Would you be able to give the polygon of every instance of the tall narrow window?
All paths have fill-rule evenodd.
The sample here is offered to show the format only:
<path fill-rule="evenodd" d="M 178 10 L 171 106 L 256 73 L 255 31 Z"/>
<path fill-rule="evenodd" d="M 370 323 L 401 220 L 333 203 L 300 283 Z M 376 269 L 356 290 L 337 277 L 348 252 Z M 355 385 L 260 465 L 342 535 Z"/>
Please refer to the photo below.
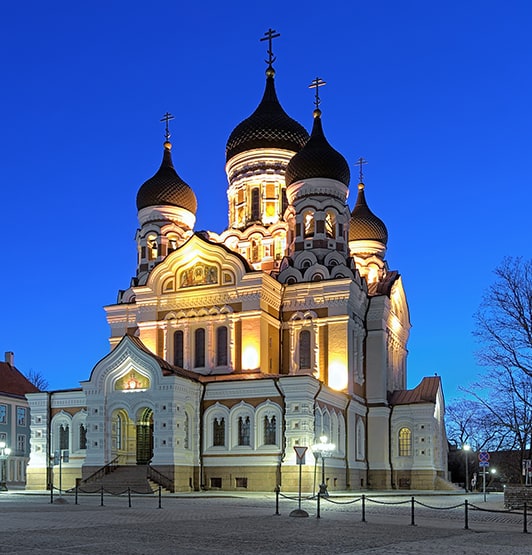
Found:
<path fill-rule="evenodd" d="M 238 422 L 238 445 L 245 446 L 250 446 L 250 420 L 249 416 L 247 417 L 239 417 Z"/>
<path fill-rule="evenodd" d="M 182 330 L 177 330 L 174 334 L 174 365 L 183 368 L 184 360 L 184 334 Z"/>
<path fill-rule="evenodd" d="M 188 413 L 185 412 L 184 431 L 185 436 L 184 439 L 184 448 L 189 450 L 190 446 L 190 422 Z"/>
<path fill-rule="evenodd" d="M 335 238 L 336 236 L 336 218 L 335 214 L 331 211 L 326 212 L 325 223 L 325 229 L 327 237 L 331 238 Z"/>
<path fill-rule="evenodd" d="M 399 456 L 412 456 L 412 444 L 411 429 L 404 427 L 399 430 Z"/>
<path fill-rule="evenodd" d="M 62 449 L 69 449 L 69 426 L 67 425 L 61 425 L 59 429 L 59 448 Z"/>
<path fill-rule="evenodd" d="M 312 211 L 306 211 L 303 216 L 304 233 L 304 237 L 310 237 L 314 236 L 315 228 L 315 224 L 314 215 Z"/>
<path fill-rule="evenodd" d="M 256 239 L 251 239 L 250 244 L 250 258 L 252 263 L 260 262 L 259 261 L 261 257 L 260 254 L 260 240 Z"/>
<path fill-rule="evenodd" d="M 264 445 L 276 445 L 276 419 L 275 415 L 270 417 L 266 416 L 264 418 Z"/>
<path fill-rule="evenodd" d="M 225 418 L 219 418 L 221 419 L 216 418 L 213 422 L 213 446 L 225 446 Z"/>
<path fill-rule="evenodd" d="M 226 326 L 221 326 L 216 329 L 217 341 L 217 351 L 216 349 L 217 357 L 217 366 L 227 366 L 228 362 L 228 330 Z"/>
<path fill-rule="evenodd" d="M 257 188 L 253 188 L 251 194 L 251 219 L 255 221 L 260 220 L 260 190 Z"/>
<path fill-rule="evenodd" d="M 82 422 L 79 427 L 79 449 L 86 449 L 87 446 L 86 427 Z"/>
<path fill-rule="evenodd" d="M 302 330 L 299 335 L 299 369 L 311 369 L 311 338 L 310 331 L 306 330 Z"/>
<path fill-rule="evenodd" d="M 123 444 L 122 439 L 123 433 L 122 418 L 120 414 L 118 414 L 116 420 L 116 447 L 117 449 L 121 449 L 123 448 Z"/>
<path fill-rule="evenodd" d="M 288 203 L 286 191 L 286 188 L 283 188 L 282 191 L 282 203 L 281 208 L 282 212 L 281 216 L 283 216 L 285 212 L 288 207 Z"/>
<path fill-rule="evenodd" d="M 201 328 L 197 328 L 195 332 L 195 351 L 194 368 L 205 367 L 205 329 Z"/>

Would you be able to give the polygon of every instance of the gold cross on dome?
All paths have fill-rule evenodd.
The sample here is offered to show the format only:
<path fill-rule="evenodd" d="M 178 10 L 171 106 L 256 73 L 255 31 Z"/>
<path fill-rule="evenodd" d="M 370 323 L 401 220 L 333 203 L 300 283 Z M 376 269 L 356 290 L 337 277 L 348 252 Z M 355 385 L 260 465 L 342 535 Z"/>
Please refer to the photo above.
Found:
<path fill-rule="evenodd" d="M 356 163 L 359 167 L 359 179 L 360 183 L 363 183 L 363 165 L 367 164 L 368 162 L 362 157 L 360 157 L 357 161 L 357 163 Z"/>
<path fill-rule="evenodd" d="M 265 60 L 267 64 L 271 67 L 276 58 L 273 54 L 272 47 L 272 40 L 275 38 L 280 37 L 280 33 L 277 33 L 274 29 L 269 28 L 269 29 L 265 34 L 264 32 L 264 37 L 260 39 L 261 42 L 268 40 L 268 44 L 269 44 L 267 52 L 269 56 L 269 60 Z"/>
<path fill-rule="evenodd" d="M 168 141 L 171 135 L 170 136 L 169 125 L 169 121 L 170 121 L 176 118 L 173 115 L 168 112 L 166 112 L 162 118 L 161 117 L 160 122 L 165 122 L 165 139 Z"/>
<path fill-rule="evenodd" d="M 316 89 L 315 94 L 315 101 L 314 99 L 315 108 L 318 109 L 321 102 L 321 100 L 319 96 L 319 87 L 322 86 L 326 85 L 326 82 L 321 79 L 320 77 L 316 77 L 309 86 L 308 88 L 314 88 Z"/>

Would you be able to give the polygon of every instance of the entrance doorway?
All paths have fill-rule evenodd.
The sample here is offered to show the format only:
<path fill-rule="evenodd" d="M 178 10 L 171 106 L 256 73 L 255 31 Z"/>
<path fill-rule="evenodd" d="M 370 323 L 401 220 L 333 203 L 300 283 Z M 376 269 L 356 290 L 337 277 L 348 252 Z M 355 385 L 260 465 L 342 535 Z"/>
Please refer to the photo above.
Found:
<path fill-rule="evenodd" d="M 153 411 L 149 408 L 144 408 L 139 413 L 136 426 L 136 464 L 140 465 L 144 465 L 149 463 L 153 456 Z"/>

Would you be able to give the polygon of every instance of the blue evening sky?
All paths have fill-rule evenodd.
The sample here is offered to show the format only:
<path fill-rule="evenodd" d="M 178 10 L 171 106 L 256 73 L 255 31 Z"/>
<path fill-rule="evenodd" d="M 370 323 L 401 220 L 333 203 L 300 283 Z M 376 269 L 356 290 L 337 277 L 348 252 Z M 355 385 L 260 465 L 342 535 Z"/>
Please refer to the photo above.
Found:
<path fill-rule="evenodd" d="M 530 258 L 531 182 L 532 3 L 527 0 L 306 1 L 149 2 L 133 1 L 49 1 L 5 2 L 0 20 L 1 89 L 0 175 L 2 248 L 0 351 L 14 351 L 17 368 L 42 372 L 53 389 L 76 387 L 108 351 L 108 328 L 102 306 L 116 302 L 117 289 L 126 289 L 135 270 L 136 191 L 159 168 L 165 127 L 158 121 L 167 110 L 177 117 L 171 124 L 174 162 L 179 174 L 195 190 L 199 205 L 196 228 L 222 231 L 228 223 L 224 147 L 231 130 L 255 109 L 264 90 L 266 43 L 258 41 L 270 26 L 282 34 L 274 43 L 277 93 L 285 110 L 308 129 L 312 125 L 313 92 L 306 87 L 318 75 L 328 83 L 321 91 L 324 130 L 331 144 L 345 156 L 352 168 L 350 207 L 356 198 L 356 158 L 366 157 L 365 177 L 368 204 L 389 228 L 388 263 L 403 275 L 413 326 L 409 343 L 408 386 L 413 388 L 424 375 L 442 374 L 447 402 L 459 395 L 457 387 L 478 377 L 472 319 L 495 268 L 506 254 Z"/>

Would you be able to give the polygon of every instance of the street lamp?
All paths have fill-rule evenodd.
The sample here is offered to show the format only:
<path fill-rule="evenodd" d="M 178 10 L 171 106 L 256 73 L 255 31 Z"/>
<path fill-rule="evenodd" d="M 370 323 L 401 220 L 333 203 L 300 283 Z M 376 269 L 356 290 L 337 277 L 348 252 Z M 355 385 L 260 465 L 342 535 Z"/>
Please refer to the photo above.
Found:
<path fill-rule="evenodd" d="M 461 447 L 465 452 L 465 491 L 468 492 L 469 490 L 469 479 L 468 460 L 468 452 L 469 452 L 471 448 L 469 444 L 465 444 Z"/>
<path fill-rule="evenodd" d="M 319 487 L 319 495 L 326 496 L 328 495 L 327 486 L 325 478 L 325 458 L 332 454 L 336 447 L 334 443 L 328 443 L 328 439 L 327 436 L 320 436 L 320 442 L 312 446 L 311 448 L 317 461 L 319 456 L 321 457 L 322 465 L 322 482 Z"/>
<path fill-rule="evenodd" d="M 6 463 L 7 459 L 11 453 L 11 448 L 7 447 L 5 441 L 0 441 L 0 491 L 7 491 L 7 472 Z"/>

